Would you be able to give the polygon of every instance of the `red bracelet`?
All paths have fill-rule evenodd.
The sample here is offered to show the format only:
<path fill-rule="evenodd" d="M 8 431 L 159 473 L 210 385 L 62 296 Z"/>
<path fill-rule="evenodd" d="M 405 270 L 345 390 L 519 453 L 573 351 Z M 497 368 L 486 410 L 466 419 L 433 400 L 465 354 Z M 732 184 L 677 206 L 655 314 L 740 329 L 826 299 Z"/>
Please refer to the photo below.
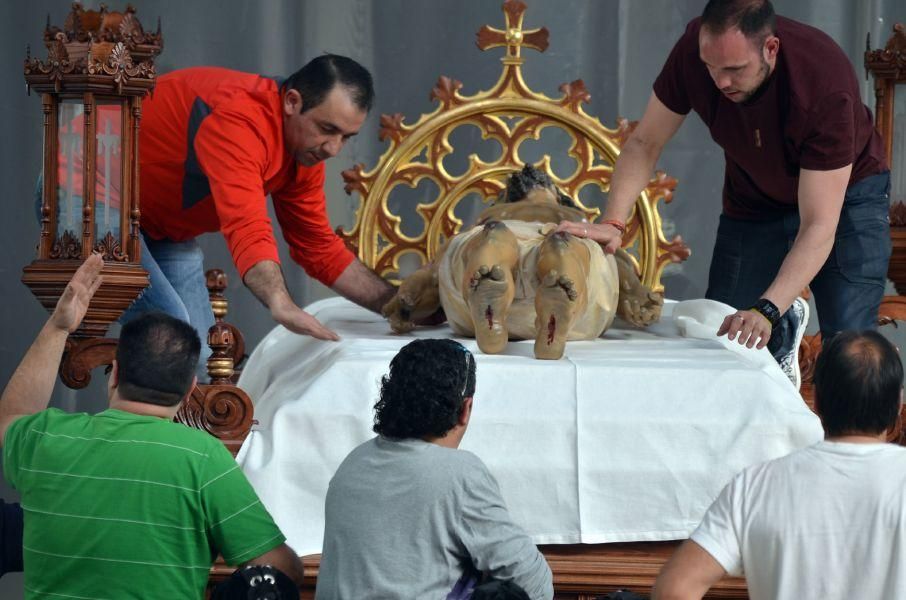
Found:
<path fill-rule="evenodd" d="M 623 221 L 616 219 L 607 219 L 599 222 L 600 224 L 611 225 L 619 231 L 621 235 L 625 233 L 626 225 Z"/>

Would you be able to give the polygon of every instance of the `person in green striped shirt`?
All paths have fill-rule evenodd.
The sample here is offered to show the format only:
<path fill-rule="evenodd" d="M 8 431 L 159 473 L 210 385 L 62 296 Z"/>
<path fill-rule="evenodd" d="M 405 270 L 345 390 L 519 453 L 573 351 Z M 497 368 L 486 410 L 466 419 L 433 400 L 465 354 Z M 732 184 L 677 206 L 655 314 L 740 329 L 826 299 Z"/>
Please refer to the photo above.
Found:
<path fill-rule="evenodd" d="M 302 580 L 302 565 L 236 463 L 219 439 L 171 421 L 193 386 L 200 341 L 192 326 L 160 313 L 150 313 L 123 326 L 108 384 L 109 409 L 96 415 L 47 409 L 67 336 L 78 327 L 101 280 L 102 259 L 94 254 L 77 270 L 50 317 L 0 396 L 0 441 L 3 447 L 3 471 L 8 482 L 19 491 L 26 520 L 23 541 L 26 598 L 202 598 L 213 558 L 220 552 L 229 565 L 270 564 L 288 574 L 299 585 Z"/>

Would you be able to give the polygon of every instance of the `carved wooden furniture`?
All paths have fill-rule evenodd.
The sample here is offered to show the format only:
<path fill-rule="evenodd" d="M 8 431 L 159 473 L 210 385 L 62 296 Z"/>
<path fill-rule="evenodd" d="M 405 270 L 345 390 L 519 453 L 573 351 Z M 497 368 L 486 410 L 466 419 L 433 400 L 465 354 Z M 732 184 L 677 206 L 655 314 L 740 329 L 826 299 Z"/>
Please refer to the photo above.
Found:
<path fill-rule="evenodd" d="M 142 97 L 154 87 L 155 70 L 153 60 L 163 47 L 161 33 L 145 33 L 131 6 L 125 13 L 85 11 L 75 3 L 62 29 L 48 23 L 43 36 L 48 53 L 45 61 L 28 56 L 23 67 L 28 88 L 41 93 L 44 118 L 44 151 L 41 231 L 37 259 L 24 269 L 23 281 L 50 311 L 76 268 L 92 251 L 104 254 L 103 281 L 75 338 L 99 338 L 149 283 L 139 258 L 138 135 Z"/>
<path fill-rule="evenodd" d="M 27 56 L 23 70 L 29 88 L 41 93 L 44 116 L 43 188 L 41 202 L 41 231 L 36 260 L 24 268 L 23 281 L 50 312 L 75 270 L 92 251 L 104 254 L 103 284 L 93 298 L 83 325 L 68 339 L 60 373 L 62 381 L 71 388 L 83 388 L 90 382 L 92 369 L 113 362 L 117 339 L 103 337 L 111 323 L 115 321 L 149 283 L 147 274 L 140 264 L 140 224 L 138 138 L 142 97 L 153 88 L 156 76 L 153 61 L 163 45 L 159 22 L 156 33 L 145 32 L 131 5 L 123 12 L 111 12 L 103 3 L 98 11 L 86 10 L 75 2 L 62 28 L 47 23 L 43 37 L 48 51 L 47 60 Z M 228 306 L 222 294 L 227 284 L 223 271 L 215 270 L 206 274 L 215 320 L 207 340 L 213 352 L 207 363 L 211 384 L 197 386 L 176 420 L 206 431 L 222 440 L 235 456 L 252 424 L 252 405 L 249 397 L 232 383 L 234 367 L 244 354 L 244 343 L 238 329 L 224 322 Z"/>
<path fill-rule="evenodd" d="M 893 34 L 883 49 L 871 50 L 869 36 L 866 41 L 865 66 L 874 79 L 875 99 L 875 126 L 883 140 L 891 171 L 891 202 L 890 219 L 892 244 L 893 248 L 888 273 L 899 295 L 886 297 L 880 312 L 882 324 L 906 318 L 906 312 L 903 298 L 906 293 L 906 203 L 906 123 L 906 26 L 897 23 L 893 28 Z"/>

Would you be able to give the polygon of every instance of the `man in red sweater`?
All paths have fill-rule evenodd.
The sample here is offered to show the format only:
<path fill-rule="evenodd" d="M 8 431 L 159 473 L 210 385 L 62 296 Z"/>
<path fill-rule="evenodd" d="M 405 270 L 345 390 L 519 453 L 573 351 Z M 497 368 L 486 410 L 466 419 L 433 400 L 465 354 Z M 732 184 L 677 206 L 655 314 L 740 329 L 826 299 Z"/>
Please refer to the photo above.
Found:
<path fill-rule="evenodd" d="M 151 285 L 126 316 L 155 308 L 192 323 L 204 340 L 213 318 L 204 281 L 203 256 L 195 238 L 203 233 L 221 231 L 244 283 L 269 310 L 272 317 L 292 332 L 335 341 L 338 336 L 298 306 L 287 291 L 266 202 L 269 194 L 293 260 L 303 267 L 308 274 L 353 301 L 376 312 L 393 293 L 393 287 L 359 262 L 329 226 L 324 189 L 324 160 L 337 154 L 349 138 L 357 134 L 373 102 L 373 84 L 368 70 L 347 57 L 325 54 L 308 63 L 285 81 L 213 67 L 187 68 L 161 76 L 152 95 L 144 103 L 140 138 L 142 262 L 151 275 Z"/>

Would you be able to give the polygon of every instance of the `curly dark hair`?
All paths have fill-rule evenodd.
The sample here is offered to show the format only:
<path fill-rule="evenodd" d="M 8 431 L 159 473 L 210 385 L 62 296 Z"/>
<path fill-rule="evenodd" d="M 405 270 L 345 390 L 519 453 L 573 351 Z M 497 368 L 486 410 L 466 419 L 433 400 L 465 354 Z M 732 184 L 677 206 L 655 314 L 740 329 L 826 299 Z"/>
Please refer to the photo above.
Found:
<path fill-rule="evenodd" d="M 578 208 L 573 199 L 556 187 L 550 176 L 531 165 L 525 165 L 521 171 L 515 172 L 508 177 L 506 189 L 501 196 L 502 202 L 508 203 L 517 202 L 525 199 L 532 190 L 538 188 L 549 188 L 554 190 L 558 197 L 558 204 L 573 208 Z"/>
<path fill-rule="evenodd" d="M 374 431 L 382 436 L 399 439 L 433 437 L 442 437 L 456 425 L 465 398 L 472 397 L 475 391 L 476 373 L 475 360 L 471 353 L 457 342 L 449 339 L 417 339 L 404 346 L 390 363 L 390 372 L 382 378 L 380 398 L 375 407 Z"/>

